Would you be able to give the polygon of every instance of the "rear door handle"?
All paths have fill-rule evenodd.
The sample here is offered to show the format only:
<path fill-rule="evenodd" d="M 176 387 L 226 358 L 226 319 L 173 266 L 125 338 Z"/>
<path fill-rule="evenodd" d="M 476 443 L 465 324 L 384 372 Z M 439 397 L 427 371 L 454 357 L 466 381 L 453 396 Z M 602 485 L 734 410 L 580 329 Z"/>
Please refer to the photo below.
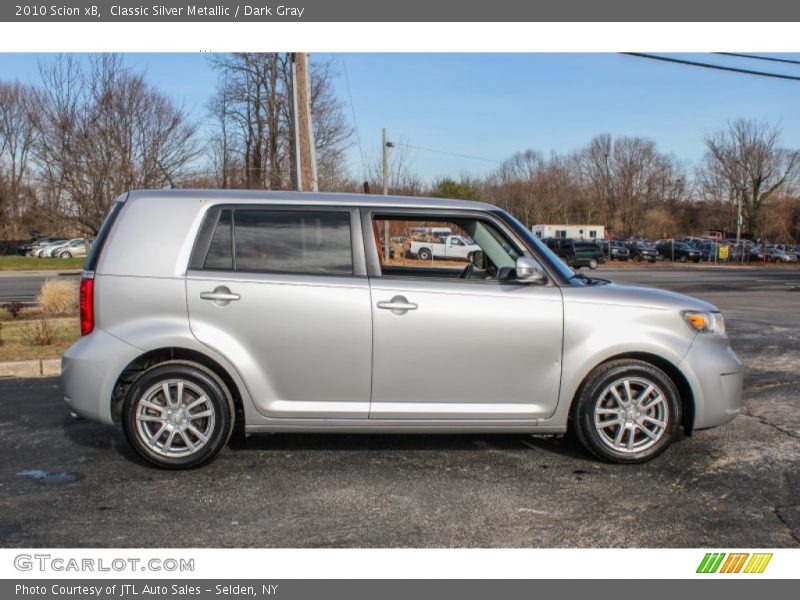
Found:
<path fill-rule="evenodd" d="M 222 306 L 229 304 L 232 301 L 238 301 L 241 297 L 239 294 L 233 293 L 225 286 L 218 286 L 212 291 L 205 291 L 200 293 L 200 298 L 204 300 L 211 300 L 216 304 Z"/>
<path fill-rule="evenodd" d="M 390 301 L 382 301 L 377 303 L 378 309 L 391 310 L 393 314 L 400 315 L 404 314 L 410 310 L 416 310 L 419 306 L 415 303 L 411 303 L 403 296 L 394 296 Z"/>

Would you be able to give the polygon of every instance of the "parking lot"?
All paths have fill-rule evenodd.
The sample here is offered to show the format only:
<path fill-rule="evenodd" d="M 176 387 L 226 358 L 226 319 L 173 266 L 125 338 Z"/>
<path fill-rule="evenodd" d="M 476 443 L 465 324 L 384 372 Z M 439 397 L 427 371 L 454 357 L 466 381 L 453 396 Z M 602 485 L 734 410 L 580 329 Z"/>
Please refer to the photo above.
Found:
<path fill-rule="evenodd" d="M 276 435 L 237 439 L 207 468 L 186 472 L 163 472 L 143 464 L 128 447 L 119 429 L 70 418 L 62 402 L 57 379 L 0 379 L 0 546 L 13 547 L 241 547 L 800 547 L 800 270 L 793 268 L 602 268 L 590 274 L 621 282 L 657 286 L 700 297 L 717 305 L 726 314 L 732 345 L 746 363 L 744 414 L 728 425 L 681 439 L 656 461 L 638 466 L 608 465 L 592 459 L 571 439 L 514 435 Z"/>

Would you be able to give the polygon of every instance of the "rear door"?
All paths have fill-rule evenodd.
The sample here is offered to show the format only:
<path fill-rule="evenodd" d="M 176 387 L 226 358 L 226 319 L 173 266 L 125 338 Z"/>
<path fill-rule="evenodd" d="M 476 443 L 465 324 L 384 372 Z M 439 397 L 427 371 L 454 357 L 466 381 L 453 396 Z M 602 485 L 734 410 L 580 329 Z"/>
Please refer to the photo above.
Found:
<path fill-rule="evenodd" d="M 269 417 L 316 417 L 367 418 L 370 398 L 371 336 L 370 291 L 365 273 L 360 226 L 356 210 L 320 207 L 245 206 L 213 208 L 206 217 L 187 277 L 187 297 L 191 329 L 198 340 L 226 357 L 240 372 L 259 411 Z"/>

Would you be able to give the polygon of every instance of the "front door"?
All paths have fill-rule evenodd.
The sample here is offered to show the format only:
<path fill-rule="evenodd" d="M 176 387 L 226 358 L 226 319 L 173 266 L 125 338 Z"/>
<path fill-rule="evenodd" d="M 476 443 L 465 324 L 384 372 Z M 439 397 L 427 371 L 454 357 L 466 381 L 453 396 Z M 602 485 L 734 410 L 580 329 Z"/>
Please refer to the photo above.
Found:
<path fill-rule="evenodd" d="M 514 279 L 513 265 L 523 250 L 498 225 L 475 218 L 452 216 L 375 214 L 371 220 L 374 232 L 390 231 L 394 239 L 413 241 L 403 233 L 434 221 L 475 240 L 484 253 L 477 263 L 443 260 L 421 261 L 397 248 L 390 259 L 379 255 L 380 273 L 371 274 L 373 329 L 373 376 L 370 418 L 421 419 L 537 419 L 549 417 L 555 410 L 560 386 L 563 326 L 563 302 L 557 286 L 524 284 Z"/>

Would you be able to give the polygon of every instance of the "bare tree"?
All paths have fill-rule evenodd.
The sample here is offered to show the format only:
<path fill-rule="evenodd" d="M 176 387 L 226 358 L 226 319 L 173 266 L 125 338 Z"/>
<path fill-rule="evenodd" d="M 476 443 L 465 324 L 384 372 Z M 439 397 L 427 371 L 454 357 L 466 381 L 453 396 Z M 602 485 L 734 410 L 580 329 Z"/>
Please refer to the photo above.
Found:
<path fill-rule="evenodd" d="M 686 192 L 686 179 L 672 157 L 659 152 L 653 141 L 637 137 L 622 137 L 615 140 L 607 133 L 594 138 L 580 154 L 580 170 L 594 200 L 604 206 L 606 221 L 620 231 L 635 232 L 642 226 L 642 218 L 647 210 L 665 202 L 677 202 Z"/>
<path fill-rule="evenodd" d="M 34 107 L 37 101 L 37 91 L 30 86 L 19 83 L 0 83 L 0 213 L 6 236 L 12 239 L 22 238 L 22 224 L 25 213 L 29 207 L 33 191 L 28 181 L 32 168 L 32 150 L 34 145 L 37 117 Z"/>
<path fill-rule="evenodd" d="M 800 170 L 800 153 L 782 148 L 780 144 L 780 128 L 762 122 L 738 120 L 706 138 L 707 153 L 705 163 L 705 181 L 719 187 L 721 182 L 727 183 L 727 189 L 720 190 L 737 203 L 741 201 L 745 231 L 752 233 L 761 234 L 760 213 L 763 205 L 778 191 L 795 184 Z"/>
<path fill-rule="evenodd" d="M 291 55 L 283 53 L 237 53 L 214 58 L 213 64 L 220 74 L 218 89 L 208 108 L 217 123 L 213 152 L 217 180 L 224 182 L 224 187 L 239 187 L 269 189 L 284 189 L 296 186 L 294 135 L 292 99 Z M 340 188 L 347 175 L 345 154 L 352 132 L 333 90 L 331 63 L 315 59 L 311 71 L 311 102 L 320 189 Z"/>
<path fill-rule="evenodd" d="M 39 116 L 37 155 L 47 187 L 60 198 L 62 210 L 90 233 L 96 233 L 115 198 L 124 191 L 133 188 L 154 188 L 179 185 L 181 178 L 189 174 L 191 164 L 199 154 L 195 140 L 197 126 L 189 121 L 184 110 L 148 85 L 143 76 L 126 68 L 118 55 L 103 54 L 91 57 L 89 68 L 82 68 L 73 57 L 60 57 L 53 62 L 42 64 L 43 93 L 37 109 Z"/>

